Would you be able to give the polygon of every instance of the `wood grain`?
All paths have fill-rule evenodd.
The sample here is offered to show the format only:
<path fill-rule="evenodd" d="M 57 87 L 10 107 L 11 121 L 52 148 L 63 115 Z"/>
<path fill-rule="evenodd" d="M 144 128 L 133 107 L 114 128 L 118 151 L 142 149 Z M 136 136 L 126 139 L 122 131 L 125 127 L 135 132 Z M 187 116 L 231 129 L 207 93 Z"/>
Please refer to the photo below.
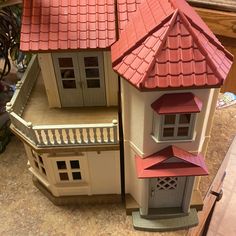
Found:
<path fill-rule="evenodd" d="M 236 13 L 225 12 L 221 11 L 207 9 L 199 8 L 195 8 L 195 9 L 197 12 L 206 23 L 212 31 L 216 34 L 228 37 L 235 38 L 236 38 Z"/>

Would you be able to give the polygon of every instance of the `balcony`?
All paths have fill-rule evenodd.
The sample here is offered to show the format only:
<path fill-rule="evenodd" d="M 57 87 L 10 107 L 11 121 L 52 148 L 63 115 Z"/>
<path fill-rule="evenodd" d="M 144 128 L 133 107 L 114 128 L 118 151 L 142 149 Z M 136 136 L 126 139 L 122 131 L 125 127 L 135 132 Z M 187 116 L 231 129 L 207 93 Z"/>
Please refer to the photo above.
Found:
<path fill-rule="evenodd" d="M 37 57 L 34 56 L 30 64 L 21 81 L 17 83 L 16 90 L 12 99 L 7 105 L 7 110 L 9 113 L 12 124 L 12 130 L 27 142 L 39 148 L 62 147 L 74 146 L 73 147 L 84 146 L 88 147 L 102 145 L 118 146 L 119 144 L 118 137 L 117 108 L 102 107 L 86 108 L 49 108 L 46 94 L 41 75 Z"/>

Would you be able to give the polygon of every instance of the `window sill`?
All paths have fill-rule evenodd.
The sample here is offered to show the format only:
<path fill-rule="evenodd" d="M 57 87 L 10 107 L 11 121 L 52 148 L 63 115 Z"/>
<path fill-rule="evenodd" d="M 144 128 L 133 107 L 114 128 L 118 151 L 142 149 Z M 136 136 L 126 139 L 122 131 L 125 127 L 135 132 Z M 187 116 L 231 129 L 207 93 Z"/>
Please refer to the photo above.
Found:
<path fill-rule="evenodd" d="M 196 132 L 194 132 L 194 134 L 192 138 L 193 139 L 177 139 L 163 140 L 159 140 L 151 134 L 152 139 L 157 143 L 181 143 L 185 142 L 184 143 L 188 142 L 192 142 L 196 140 Z"/>

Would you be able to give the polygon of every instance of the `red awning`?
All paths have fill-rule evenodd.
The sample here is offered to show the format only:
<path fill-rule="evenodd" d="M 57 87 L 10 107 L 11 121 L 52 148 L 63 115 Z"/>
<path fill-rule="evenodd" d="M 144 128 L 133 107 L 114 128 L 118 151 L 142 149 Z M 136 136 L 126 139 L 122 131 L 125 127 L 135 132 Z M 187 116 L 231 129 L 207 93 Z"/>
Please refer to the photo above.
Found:
<path fill-rule="evenodd" d="M 175 146 L 168 146 L 168 147 L 158 152 L 151 155 L 146 158 L 142 158 L 136 155 L 136 166 L 138 178 L 145 178 L 166 177 L 189 176 L 199 176 L 208 175 L 208 171 L 206 165 L 202 156 L 200 155 L 197 156 Z M 178 161 L 166 162 L 172 158 L 178 159 Z"/>
<path fill-rule="evenodd" d="M 201 111 L 202 107 L 202 101 L 192 93 L 176 93 L 172 94 L 167 94 L 163 95 L 150 105 L 158 114 L 170 114 L 191 113 L 197 113 Z"/>

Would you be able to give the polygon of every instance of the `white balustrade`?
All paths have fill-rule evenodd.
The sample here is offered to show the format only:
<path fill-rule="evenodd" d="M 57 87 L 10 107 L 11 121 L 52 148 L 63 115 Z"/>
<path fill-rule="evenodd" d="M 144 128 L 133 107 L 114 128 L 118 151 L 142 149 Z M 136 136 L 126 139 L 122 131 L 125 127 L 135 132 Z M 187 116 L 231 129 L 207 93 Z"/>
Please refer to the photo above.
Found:
<path fill-rule="evenodd" d="M 117 123 L 107 124 L 94 124 L 90 125 L 86 124 L 82 125 L 64 125 L 34 126 L 33 129 L 35 132 L 38 146 L 54 146 L 77 145 L 87 145 L 110 144 L 118 144 L 117 133 L 117 127 L 118 127 Z"/>

